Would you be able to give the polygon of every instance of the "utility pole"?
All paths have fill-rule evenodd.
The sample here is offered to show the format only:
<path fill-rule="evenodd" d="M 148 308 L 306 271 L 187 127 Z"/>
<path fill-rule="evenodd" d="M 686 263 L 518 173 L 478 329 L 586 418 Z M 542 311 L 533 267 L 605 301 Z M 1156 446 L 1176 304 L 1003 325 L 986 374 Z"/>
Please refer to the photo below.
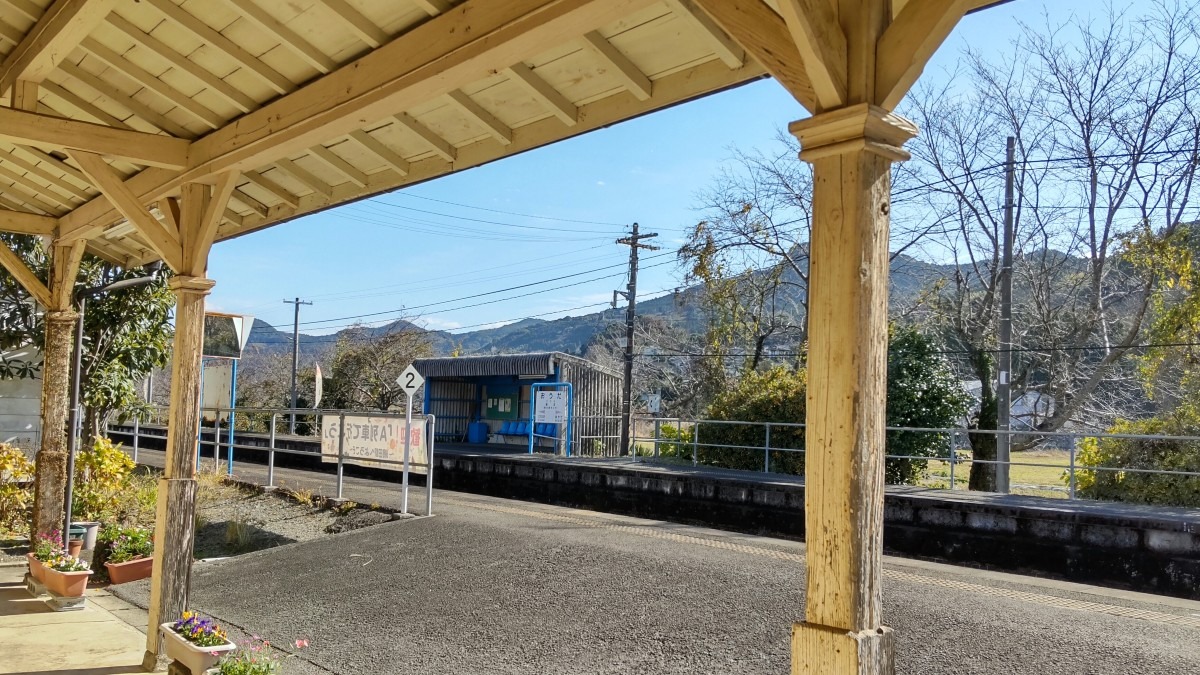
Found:
<path fill-rule="evenodd" d="M 639 249 L 658 250 L 659 247 L 641 243 L 642 240 L 657 237 L 657 233 L 639 233 L 639 226 L 636 222 L 632 224 L 631 236 L 616 240 L 617 244 L 630 246 L 629 279 L 626 292 L 614 291 L 613 305 L 615 309 L 617 295 L 621 295 L 627 300 L 626 321 L 626 343 L 622 400 L 622 425 L 620 433 L 620 452 L 633 454 L 630 439 L 632 431 L 632 400 L 633 390 L 632 386 L 636 308 L 636 295 Z"/>
<path fill-rule="evenodd" d="M 1012 302 L 1012 259 L 1014 216 L 1015 162 L 1015 138 L 1009 135 L 1007 143 L 1003 246 L 1000 276 L 1000 301 L 998 377 L 996 392 L 998 401 L 997 416 L 996 461 L 996 491 L 1007 494 L 1010 489 L 1011 430 Z"/>
<path fill-rule="evenodd" d="M 299 314 L 301 305 L 313 305 L 308 301 L 301 301 L 298 297 L 293 300 L 282 300 L 286 304 L 294 304 L 293 345 L 293 355 L 291 372 L 290 401 L 290 407 L 293 411 L 289 416 L 289 433 L 294 435 L 296 423 L 296 412 L 298 395 L 297 388 L 297 380 L 299 353 Z"/>

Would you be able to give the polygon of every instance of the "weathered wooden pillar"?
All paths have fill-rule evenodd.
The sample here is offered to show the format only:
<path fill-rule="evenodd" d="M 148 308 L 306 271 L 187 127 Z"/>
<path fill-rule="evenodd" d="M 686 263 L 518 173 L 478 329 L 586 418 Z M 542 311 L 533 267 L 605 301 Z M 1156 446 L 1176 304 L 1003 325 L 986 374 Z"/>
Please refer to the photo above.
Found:
<path fill-rule="evenodd" d="M 155 546 L 145 661 L 143 665 L 149 670 L 155 666 L 159 651 L 158 624 L 176 619 L 186 607 L 193 552 L 197 458 L 196 440 L 199 424 L 200 378 L 205 299 L 215 282 L 202 276 L 175 276 L 168 284 L 177 297 L 166 462 L 164 476 L 159 482 L 155 532 Z"/>
<path fill-rule="evenodd" d="M 890 164 L 909 158 L 901 146 L 916 134 L 915 125 L 876 106 L 860 104 L 816 115 L 790 126 L 802 145 L 801 158 L 814 164 L 813 223 L 811 241 L 805 495 L 807 582 L 806 621 L 793 627 L 793 675 L 843 674 L 888 675 L 894 672 L 892 631 L 881 624 L 881 587 L 889 249 Z"/>
<path fill-rule="evenodd" d="M 70 245 L 51 245 L 51 261 L 50 278 L 40 297 L 44 306 L 45 338 L 43 349 L 41 408 L 41 443 L 36 457 L 34 503 L 31 524 L 31 535 L 59 530 L 63 522 L 66 475 L 69 406 L 70 400 L 70 368 L 76 322 L 79 317 L 73 306 L 73 290 L 84 248 L 84 242 L 76 242 Z M 37 286 L 40 282 L 29 272 L 30 278 L 22 282 L 25 286 Z"/>

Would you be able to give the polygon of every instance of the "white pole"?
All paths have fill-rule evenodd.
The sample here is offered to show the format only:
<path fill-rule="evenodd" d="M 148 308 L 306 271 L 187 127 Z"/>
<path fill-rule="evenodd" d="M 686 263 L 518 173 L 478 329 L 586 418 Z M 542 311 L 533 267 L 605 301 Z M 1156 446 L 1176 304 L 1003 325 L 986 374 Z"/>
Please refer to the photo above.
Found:
<path fill-rule="evenodd" d="M 408 514 L 409 482 L 410 456 L 413 392 L 409 391 L 407 395 L 403 466 L 402 489 L 403 493 L 402 510 L 402 514 Z"/>

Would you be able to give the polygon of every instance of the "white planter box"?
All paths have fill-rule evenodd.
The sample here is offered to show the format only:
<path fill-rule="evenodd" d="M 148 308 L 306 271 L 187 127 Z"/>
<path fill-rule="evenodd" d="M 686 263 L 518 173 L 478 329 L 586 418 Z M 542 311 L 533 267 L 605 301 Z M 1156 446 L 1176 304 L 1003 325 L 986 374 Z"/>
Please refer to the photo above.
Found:
<path fill-rule="evenodd" d="M 160 624 L 160 627 L 167 657 L 187 667 L 193 675 L 201 675 L 214 666 L 223 653 L 232 651 L 236 649 L 236 645 L 230 641 L 223 645 L 202 647 L 194 644 L 187 640 L 172 629 L 173 622 Z"/>

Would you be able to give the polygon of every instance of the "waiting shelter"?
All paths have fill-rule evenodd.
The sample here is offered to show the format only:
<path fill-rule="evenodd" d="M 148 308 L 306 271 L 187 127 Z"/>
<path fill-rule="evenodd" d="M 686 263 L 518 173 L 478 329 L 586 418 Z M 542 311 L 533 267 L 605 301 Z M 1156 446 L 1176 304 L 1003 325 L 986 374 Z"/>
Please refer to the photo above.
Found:
<path fill-rule="evenodd" d="M 417 359 L 413 364 L 426 380 L 424 387 L 424 412 L 435 414 L 438 421 L 437 435 L 440 441 L 528 447 L 541 450 L 560 447 L 556 441 L 561 438 L 566 454 L 602 455 L 616 450 L 619 443 L 622 375 L 592 362 L 560 352 Z M 569 393 L 570 405 L 565 422 L 537 421 L 534 409 L 537 391 Z"/>
<path fill-rule="evenodd" d="M 194 531 L 199 384 L 205 298 L 217 281 L 206 277 L 211 246 L 297 217 L 493 161 L 771 75 L 798 103 L 773 122 L 802 118 L 790 126 L 814 172 L 806 477 L 807 594 L 803 621 L 793 628 L 793 673 L 892 673 L 894 636 L 882 623 L 882 536 L 889 223 L 892 163 L 908 159 L 902 146 L 919 131 L 894 111 L 928 61 L 964 14 L 1004 0 L 183 0 L 2 0 L 0 18 L 0 231 L 43 237 L 52 262 L 44 279 L 7 246 L 0 246 L 0 264 L 28 291 L 44 312 L 43 434 L 37 460 L 33 527 L 48 531 L 63 519 L 71 336 L 78 316 L 72 291 L 84 251 L 129 268 L 160 259 L 175 273 L 169 285 L 177 297 L 166 468 L 160 484 L 146 662 L 153 662 L 159 649 L 157 627 L 186 607 Z"/>

